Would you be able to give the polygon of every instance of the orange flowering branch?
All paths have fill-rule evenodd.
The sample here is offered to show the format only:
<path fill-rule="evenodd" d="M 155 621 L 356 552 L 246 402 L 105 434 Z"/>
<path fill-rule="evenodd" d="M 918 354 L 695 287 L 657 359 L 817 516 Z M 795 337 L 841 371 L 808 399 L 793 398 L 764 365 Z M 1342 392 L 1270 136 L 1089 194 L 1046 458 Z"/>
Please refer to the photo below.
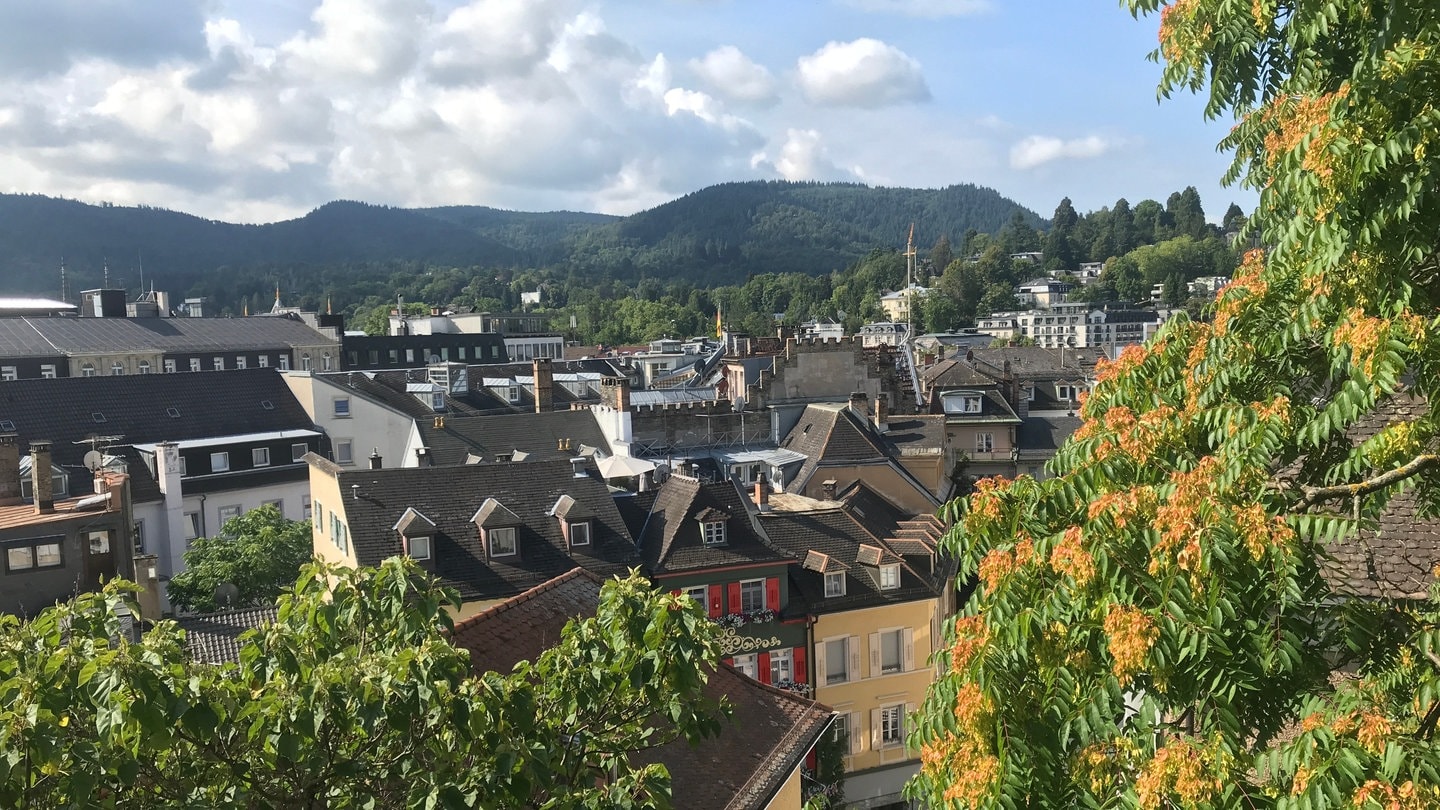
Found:
<path fill-rule="evenodd" d="M 1440 462 L 1440 454 L 1421 454 L 1403 465 L 1361 482 L 1320 487 L 1304 485 L 1301 489 L 1303 496 L 1299 506 L 1308 506 L 1332 499 L 1363 496 L 1397 483 L 1413 476 L 1425 469 Z"/>

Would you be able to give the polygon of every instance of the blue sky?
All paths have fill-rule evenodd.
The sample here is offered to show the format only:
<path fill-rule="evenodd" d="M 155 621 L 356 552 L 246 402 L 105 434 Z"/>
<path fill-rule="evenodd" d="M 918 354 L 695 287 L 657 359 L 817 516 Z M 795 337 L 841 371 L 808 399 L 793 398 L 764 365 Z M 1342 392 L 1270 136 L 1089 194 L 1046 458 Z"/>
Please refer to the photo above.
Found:
<path fill-rule="evenodd" d="M 261 222 L 294 217 L 334 198 L 403 206 L 480 204 L 512 209 L 634 212 L 726 179 L 783 178 L 929 187 L 968 182 L 990 186 L 1047 216 L 1064 195 L 1083 211 L 1196 186 L 1212 220 L 1232 201 L 1251 209 L 1253 192 L 1219 186 L 1228 159 L 1214 149 L 1230 122 L 1204 122 L 1200 99 L 1184 96 L 1157 104 L 1158 66 L 1144 59 L 1155 43 L 1155 20 L 1134 20 L 1112 0 L 805 0 L 107 0 L 0 6 L 0 189 L 166 207 L 231 221 Z"/>

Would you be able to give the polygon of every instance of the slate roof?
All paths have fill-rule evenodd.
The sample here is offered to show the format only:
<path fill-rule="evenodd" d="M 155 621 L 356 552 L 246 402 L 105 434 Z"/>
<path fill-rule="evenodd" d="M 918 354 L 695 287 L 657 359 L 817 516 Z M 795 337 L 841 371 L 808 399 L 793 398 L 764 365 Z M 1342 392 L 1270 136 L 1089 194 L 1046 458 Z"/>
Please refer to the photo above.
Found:
<path fill-rule="evenodd" d="M 747 498 L 731 478 L 711 483 L 680 475 L 672 475 L 658 489 L 641 541 L 641 551 L 652 576 L 762 562 L 788 562 L 790 557 L 772 547 L 753 527 Z M 725 517 L 727 542 L 724 546 L 705 546 L 699 517 L 720 517 L 723 513 Z"/>
<path fill-rule="evenodd" d="M 662 762 L 671 774 L 674 797 L 686 808 L 712 810 L 765 807 L 829 725 L 832 714 L 829 708 L 810 700 L 754 681 L 721 663 L 703 687 L 707 699 L 728 701 L 733 717 L 723 722 L 720 734 L 692 746 L 681 739 L 632 757 L 638 763 Z M 456 645 L 470 650 L 475 670 L 509 672 L 519 660 L 531 660 L 558 641 L 562 627 L 572 618 L 594 615 L 599 601 L 601 579 L 584 571 L 572 571 L 457 624 L 452 639 Z"/>
<path fill-rule="evenodd" d="M 90 446 L 81 442 L 91 435 L 122 436 L 115 451 L 127 459 L 132 477 L 132 497 L 143 502 L 159 495 L 153 475 L 136 454 L 118 445 L 178 441 L 287 430 L 316 430 L 312 421 L 276 369 L 259 368 L 218 372 L 21 379 L 0 384 L 0 426 L 17 433 L 23 454 L 32 440 L 51 440 L 53 462 L 70 470 L 73 484 L 77 470 L 87 477 L 82 461 Z M 173 417 L 167 411 L 172 408 L 180 415 Z"/>
<path fill-rule="evenodd" d="M 997 379 L 1003 378 L 1005 363 L 1009 361 L 1012 376 L 1021 380 L 1048 379 L 1083 379 L 1093 375 L 1095 363 L 1103 356 L 1103 351 L 1097 348 L 1068 348 L 1063 350 L 1034 346 L 1005 346 L 993 348 L 979 348 L 957 353 L 954 359 L 968 362 L 984 374 L 993 376 Z"/>
<path fill-rule="evenodd" d="M 971 365 L 956 359 L 947 359 L 938 362 L 925 369 L 920 375 L 926 390 L 941 388 L 979 388 L 990 387 L 998 384 L 998 380 L 980 372 Z"/>
<path fill-rule="evenodd" d="M 519 413 L 456 417 L 447 415 L 442 428 L 435 427 L 434 413 L 416 423 L 424 445 L 430 448 L 436 465 L 463 464 L 471 453 L 490 461 L 496 460 L 499 454 L 520 450 L 530 455 L 533 460 L 570 458 L 579 454 L 582 444 L 610 453 L 610 446 L 599 426 L 593 411 L 586 409 L 572 411 L 553 411 L 541 413 Z M 562 441 L 568 441 L 568 450 L 557 449 Z"/>
<path fill-rule="evenodd" d="M 1017 443 L 1022 454 L 1033 453 L 1047 457 L 1052 456 L 1070 435 L 1080 428 L 1082 421 L 1079 417 L 1067 416 L 1028 416 L 1023 419 L 1017 431 Z"/>
<path fill-rule="evenodd" d="M 893 415 L 888 418 L 883 440 L 892 447 L 892 453 L 896 455 L 929 455 L 943 453 L 945 445 L 945 419 L 943 415 Z"/>
<path fill-rule="evenodd" d="M 534 412 L 533 363 L 500 363 L 467 366 L 467 390 L 462 393 L 445 393 L 446 413 L 450 415 L 477 415 Z M 373 399 L 417 418 L 434 416 L 435 410 L 405 389 L 412 384 L 429 382 L 428 366 L 409 369 L 397 369 L 330 373 L 317 376 L 349 387 Z M 553 410 L 568 410 L 574 404 L 599 403 L 598 380 L 593 384 L 576 382 L 582 393 L 573 393 L 559 377 L 567 375 L 625 376 L 606 360 L 593 359 L 570 361 L 552 361 L 552 372 L 557 378 L 552 387 Z M 503 395 L 485 384 L 486 379 L 507 381 Z M 508 390 L 511 380 L 516 384 L 519 396 L 516 402 L 509 401 Z"/>
<path fill-rule="evenodd" d="M 584 464 L 585 475 L 576 478 L 569 460 L 477 464 L 449 467 L 338 470 L 339 490 L 346 495 L 342 504 L 323 504 L 330 508 L 343 508 L 355 552 L 361 565 L 372 565 L 401 552 L 401 539 L 393 528 L 408 508 L 414 508 L 436 524 L 430 568 L 446 585 L 457 588 L 466 601 L 503 598 L 518 594 L 579 565 L 601 575 L 621 574 L 641 562 L 633 540 L 592 460 Z M 472 518 L 488 498 L 514 513 L 522 523 L 517 528 L 518 555 L 487 559 Z M 567 494 L 593 513 L 590 545 L 568 550 L 558 518 L 549 513 L 561 496 Z"/>
<path fill-rule="evenodd" d="M 271 349 L 281 346 L 310 346 L 326 343 L 337 343 L 336 339 L 314 329 L 299 320 L 283 317 L 227 318 L 45 318 L 8 319 L 0 320 L 0 354 L 7 356 L 47 356 L 110 353 L 121 351 L 149 351 L 166 353 Z M 38 340 L 26 335 L 27 328 Z"/>
<path fill-rule="evenodd" d="M 797 486 L 802 488 L 822 463 L 886 462 L 889 457 L 879 439 L 856 417 L 847 404 L 809 404 L 790 432 L 780 443 L 780 447 L 803 454 L 808 458 L 792 481 Z"/>
<path fill-rule="evenodd" d="M 186 632 L 185 649 L 191 658 L 200 662 L 214 664 L 238 662 L 240 649 L 239 637 L 248 630 L 266 627 L 276 621 L 278 612 L 276 606 L 270 605 L 182 618 L 178 620 L 179 626 Z"/>

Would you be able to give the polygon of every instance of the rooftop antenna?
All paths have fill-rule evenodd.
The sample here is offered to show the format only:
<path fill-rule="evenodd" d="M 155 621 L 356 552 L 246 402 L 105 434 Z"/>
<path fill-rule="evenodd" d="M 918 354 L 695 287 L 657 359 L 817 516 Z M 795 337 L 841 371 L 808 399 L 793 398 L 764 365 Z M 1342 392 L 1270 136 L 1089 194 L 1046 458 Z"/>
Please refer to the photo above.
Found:
<path fill-rule="evenodd" d="M 68 303 L 68 286 L 66 276 L 66 270 L 63 255 L 60 258 L 60 299 Z"/>
<path fill-rule="evenodd" d="M 139 284 L 141 293 L 143 294 L 145 287 L 143 272 L 143 258 L 140 251 L 137 248 L 137 264 L 139 275 Z"/>
<path fill-rule="evenodd" d="M 102 259 L 103 265 L 103 289 L 109 289 L 108 256 Z"/>

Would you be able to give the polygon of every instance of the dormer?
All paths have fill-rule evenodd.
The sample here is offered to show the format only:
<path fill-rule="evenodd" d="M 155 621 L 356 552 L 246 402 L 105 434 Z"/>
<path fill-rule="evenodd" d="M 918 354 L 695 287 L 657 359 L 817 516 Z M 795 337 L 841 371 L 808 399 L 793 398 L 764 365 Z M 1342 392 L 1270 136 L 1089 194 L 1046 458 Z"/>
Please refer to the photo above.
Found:
<path fill-rule="evenodd" d="M 512 560 L 519 558 L 518 536 L 522 521 L 517 515 L 494 498 L 487 498 L 472 517 L 471 522 L 475 524 L 487 559 Z"/>
<path fill-rule="evenodd" d="M 704 545 L 710 547 L 722 547 L 728 545 L 728 535 L 727 526 L 730 515 L 722 510 L 707 506 L 695 515 L 695 519 L 700 525 L 701 535 Z"/>
<path fill-rule="evenodd" d="M 943 409 L 945 414 L 980 414 L 983 406 L 983 394 L 978 391 L 956 390 L 958 391 L 946 391 L 941 394 Z"/>
<path fill-rule="evenodd" d="M 858 549 L 856 559 L 858 565 L 863 566 L 874 582 L 877 588 L 883 591 L 899 589 L 900 585 L 900 560 L 895 554 L 875 545 L 861 544 Z"/>
<path fill-rule="evenodd" d="M 568 549 L 588 548 L 592 546 L 593 526 L 596 515 L 590 507 L 576 500 L 570 494 L 562 494 L 547 513 L 558 521 Z"/>
<path fill-rule="evenodd" d="M 31 472 L 33 457 L 29 455 L 22 455 L 19 461 L 18 472 L 22 499 L 27 502 L 34 502 L 34 479 Z M 52 498 L 56 500 L 61 500 L 69 497 L 68 474 L 60 465 L 51 464 Z"/>
<path fill-rule="evenodd" d="M 433 560 L 434 554 L 434 539 L 436 532 L 436 523 L 420 512 L 412 507 L 407 509 L 391 529 L 400 535 L 402 553 L 417 561 L 426 562 Z"/>
<path fill-rule="evenodd" d="M 446 397 L 446 390 L 443 385 L 432 382 L 424 382 L 422 383 L 407 383 L 406 387 L 407 393 L 413 395 L 426 407 L 436 413 L 442 413 L 447 410 Z"/>
<path fill-rule="evenodd" d="M 826 554 L 812 549 L 808 551 L 802 563 L 804 569 L 814 571 L 821 574 L 824 586 L 824 596 L 829 599 L 846 595 L 846 587 L 848 566 L 836 559 Z"/>

